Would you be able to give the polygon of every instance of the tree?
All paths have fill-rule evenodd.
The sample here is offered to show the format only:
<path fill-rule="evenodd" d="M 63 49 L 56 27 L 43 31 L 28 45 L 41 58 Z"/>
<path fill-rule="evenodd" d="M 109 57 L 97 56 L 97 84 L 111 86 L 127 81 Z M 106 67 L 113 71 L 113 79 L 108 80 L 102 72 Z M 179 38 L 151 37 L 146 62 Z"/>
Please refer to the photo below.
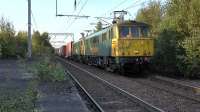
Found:
<path fill-rule="evenodd" d="M 47 54 L 51 53 L 53 49 L 51 46 L 51 45 L 48 40 L 48 34 L 49 33 L 45 32 L 42 34 L 41 34 L 37 31 L 33 33 L 32 39 L 33 53 L 36 55 L 41 55 L 46 53 Z"/>
<path fill-rule="evenodd" d="M 0 57 L 6 58 L 11 57 L 16 57 L 20 56 L 21 57 L 25 57 L 27 52 L 27 45 L 28 47 L 27 40 L 27 32 L 21 31 L 18 32 L 16 36 L 15 34 L 14 27 L 11 22 L 10 22 L 2 17 L 0 21 Z M 46 33 L 46 32 L 41 35 L 39 31 L 35 31 L 32 36 L 32 42 L 33 54 L 38 55 L 40 55 L 46 53 L 51 53 L 53 48 L 51 46 L 48 40 L 48 33 Z"/>
<path fill-rule="evenodd" d="M 181 71 L 187 76 L 199 76 L 200 78 L 200 55 L 199 57 L 200 51 L 200 43 L 199 45 L 200 39 L 200 14 L 200 8 L 199 10 L 200 5 L 200 1 L 198 0 L 169 0 L 166 6 L 166 14 L 164 19 L 162 23 L 162 27 L 163 29 L 170 28 L 175 30 L 183 34 L 184 41 L 182 41 L 180 42 L 182 46 L 185 50 L 185 54 L 179 55 L 179 56 L 183 63 L 176 63 L 178 64 Z"/>
<path fill-rule="evenodd" d="M 8 21 L 2 17 L 0 21 L 0 43 L 1 49 L 0 47 L 1 51 L 0 49 L 1 53 L 1 56 L 5 58 L 7 57 L 11 57 L 15 56 L 17 48 L 16 50 L 16 43 L 15 34 L 14 27 L 11 22 Z"/>
<path fill-rule="evenodd" d="M 96 31 L 98 31 L 102 30 L 102 22 L 99 21 L 96 26 L 95 29 L 96 27 Z"/>
<path fill-rule="evenodd" d="M 159 1 L 150 1 L 147 6 L 139 10 L 137 14 L 136 19 L 138 21 L 144 22 L 150 25 L 151 25 L 151 34 L 153 34 L 153 36 L 157 36 L 158 35 L 160 30 L 159 29 L 159 25 L 161 21 L 162 17 L 163 14 L 161 5 Z"/>
<path fill-rule="evenodd" d="M 41 34 L 41 38 L 43 39 L 44 50 L 46 54 L 52 54 L 54 50 L 54 49 L 51 45 L 49 41 L 49 36 L 47 32 L 45 32 Z"/>
<path fill-rule="evenodd" d="M 16 44 L 17 52 L 16 50 L 17 55 L 21 57 L 25 57 L 27 52 L 27 45 L 28 47 L 27 41 L 28 35 L 27 37 L 28 33 L 23 31 L 19 31 L 17 35 L 16 36 Z"/>
<path fill-rule="evenodd" d="M 200 21 L 200 1 L 198 0 L 169 0 L 164 3 L 161 7 L 160 2 L 154 1 L 150 1 L 149 4 L 145 7 L 139 10 L 137 16 L 136 15 L 136 20 L 145 22 L 151 25 L 152 26 L 151 34 L 152 32 L 154 36 L 158 36 L 158 38 L 156 38 L 156 50 L 154 59 L 154 63 L 156 63 L 156 65 L 159 65 L 165 69 L 171 68 L 173 72 L 174 70 L 175 72 L 178 67 L 178 70 L 185 74 L 187 76 L 196 76 L 200 77 Z"/>
<path fill-rule="evenodd" d="M 159 71 L 170 73 L 178 73 L 180 72 L 178 68 L 177 63 L 181 62 L 177 56 L 179 55 L 183 55 L 184 54 L 184 50 L 182 46 L 178 43 L 182 38 L 182 34 L 178 32 L 171 30 L 167 29 L 169 30 L 163 30 L 159 35 L 156 40 L 156 49 L 154 59 L 153 59 L 156 69 Z"/>
<path fill-rule="evenodd" d="M 41 45 L 42 47 L 42 41 L 39 31 L 35 31 L 34 33 L 33 31 L 32 40 L 32 48 L 33 54 L 40 55 L 41 55 L 42 51 L 41 47 L 42 49 Z"/>

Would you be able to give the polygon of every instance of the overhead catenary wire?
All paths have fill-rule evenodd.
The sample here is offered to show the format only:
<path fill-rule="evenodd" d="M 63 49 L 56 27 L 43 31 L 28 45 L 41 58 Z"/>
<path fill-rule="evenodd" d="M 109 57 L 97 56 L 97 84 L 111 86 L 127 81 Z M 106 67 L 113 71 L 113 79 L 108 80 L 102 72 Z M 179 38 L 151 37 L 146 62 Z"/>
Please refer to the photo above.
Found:
<path fill-rule="evenodd" d="M 86 2 L 83 2 L 83 4 L 79 11 L 78 10 L 74 10 L 73 13 L 77 12 L 78 13 L 73 15 L 75 15 L 75 18 L 69 17 L 67 21 L 68 23 L 66 30 L 70 29 L 71 27 L 76 21 L 78 17 L 78 14 L 79 16 L 86 4 L 87 4 L 88 0 L 84 1 Z M 146 3 L 144 1 L 140 3 L 140 1 L 143 1 L 141 0 L 136 0 L 132 3 L 131 4 L 131 5 L 121 10 L 128 10 L 137 6 Z M 105 13 L 106 14 L 107 13 L 111 13 L 109 12 L 113 11 L 118 8 L 122 5 L 128 1 L 130 0 L 124 0 L 122 1 L 114 7 L 110 9 L 110 10 Z M 77 4 L 77 6 L 83 1 L 81 0 L 79 0 Z M 128 14 L 133 17 L 130 13 Z M 89 16 L 87 17 L 91 17 L 93 16 Z M 99 19 L 101 17 L 100 15 Z M 77 14 L 77 18 L 76 16 Z"/>
<path fill-rule="evenodd" d="M 79 0 L 76 7 L 78 7 L 80 4 L 82 0 Z M 71 17 L 69 18 L 65 21 L 69 21 L 69 24 L 72 18 Z M 73 10 L 72 15 L 77 11 L 75 10 Z"/>
<path fill-rule="evenodd" d="M 34 15 L 32 10 L 31 9 L 31 13 L 33 20 L 33 22 L 35 26 L 36 30 L 38 30 L 38 26 Z"/>
<path fill-rule="evenodd" d="M 103 16 L 107 14 L 107 13 L 111 13 L 112 12 L 123 4 L 127 2 L 129 0 L 124 0 L 122 1 L 114 7 L 110 9 L 101 15 Z"/>
<path fill-rule="evenodd" d="M 79 6 L 82 0 L 79 0 L 78 4 L 77 2 L 77 8 Z"/>
<path fill-rule="evenodd" d="M 129 6 L 123 9 L 123 10 L 127 10 L 135 7 L 145 3 L 145 1 L 144 1 L 140 3 L 141 0 L 137 0 Z M 138 3 L 139 3 L 139 4 L 138 5 Z"/>
<path fill-rule="evenodd" d="M 128 10 L 135 7 L 140 5 L 144 3 L 145 2 L 143 2 L 139 4 L 137 3 L 143 0 L 137 0 L 132 3 L 131 4 L 131 5 L 127 7 L 122 9 L 123 10 L 128 12 L 129 16 L 131 16 L 133 19 L 133 17 L 130 12 L 126 11 Z M 111 16 L 111 13 L 122 5 L 128 1 L 129 0 L 124 0 L 122 1 L 117 5 L 109 10 L 105 13 L 104 14 L 104 15 L 102 13 L 103 16 L 100 17 L 106 18 L 107 17 L 102 17 L 105 15 L 106 16 L 107 13 L 110 13 Z M 111 17 L 110 16 L 110 18 L 111 18 Z"/>
<path fill-rule="evenodd" d="M 135 8 L 144 4 L 147 2 L 146 0 L 141 2 L 141 0 L 137 0 L 129 6 L 121 10 L 126 10 L 131 18 L 134 18 L 132 14 L 127 10 L 129 10 L 133 8 Z"/>
<path fill-rule="evenodd" d="M 86 0 L 77 14 L 78 16 L 82 11 L 83 9 L 86 5 L 88 1 L 89 0 Z M 72 22 L 68 25 L 66 30 L 67 30 L 74 24 L 77 19 L 78 18 L 74 18 Z"/>

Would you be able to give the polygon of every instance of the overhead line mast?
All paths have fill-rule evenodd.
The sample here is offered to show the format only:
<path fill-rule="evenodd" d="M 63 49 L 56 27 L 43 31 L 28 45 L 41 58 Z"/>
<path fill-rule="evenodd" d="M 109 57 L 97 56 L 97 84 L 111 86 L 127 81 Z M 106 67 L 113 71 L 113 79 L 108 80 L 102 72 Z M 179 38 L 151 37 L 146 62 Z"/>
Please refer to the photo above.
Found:
<path fill-rule="evenodd" d="M 32 52 L 32 44 L 31 31 L 31 0 L 28 0 L 28 40 L 27 38 L 28 42 L 28 53 L 27 54 L 28 58 L 31 58 Z"/>

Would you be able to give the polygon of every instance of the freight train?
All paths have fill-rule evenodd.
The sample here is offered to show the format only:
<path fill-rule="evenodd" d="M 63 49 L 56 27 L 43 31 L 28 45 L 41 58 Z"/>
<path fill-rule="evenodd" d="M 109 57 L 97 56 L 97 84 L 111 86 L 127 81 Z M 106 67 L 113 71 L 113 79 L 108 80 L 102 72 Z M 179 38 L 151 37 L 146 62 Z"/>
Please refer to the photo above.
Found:
<path fill-rule="evenodd" d="M 57 49 L 57 53 L 61 56 L 85 63 L 89 65 L 93 65 L 98 66 L 110 71 L 119 71 L 122 75 L 126 72 L 132 72 L 136 73 L 141 71 L 145 69 L 148 66 L 150 58 L 154 55 L 154 39 L 150 36 L 149 29 L 149 25 L 141 22 L 133 21 L 127 20 L 129 21 L 118 22 L 120 23 L 115 23 L 110 26 L 99 31 L 91 34 L 89 36 L 83 37 L 78 41 L 76 42 L 69 42 L 64 46 L 59 49 Z"/>

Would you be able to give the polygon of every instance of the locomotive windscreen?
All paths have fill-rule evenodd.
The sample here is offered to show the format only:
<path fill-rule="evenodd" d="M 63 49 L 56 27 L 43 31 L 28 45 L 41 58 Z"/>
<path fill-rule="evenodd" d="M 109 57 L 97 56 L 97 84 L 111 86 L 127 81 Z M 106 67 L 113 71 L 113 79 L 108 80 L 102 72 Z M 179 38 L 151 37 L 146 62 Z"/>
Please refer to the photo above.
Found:
<path fill-rule="evenodd" d="M 144 26 L 122 26 L 119 28 L 120 32 L 119 30 L 120 34 L 120 37 L 123 38 L 136 38 L 143 37 L 147 37 L 148 35 L 149 30 L 148 27 Z"/>
<path fill-rule="evenodd" d="M 148 37 L 149 28 L 144 26 L 142 26 L 141 29 L 141 36 L 144 37 Z"/>
<path fill-rule="evenodd" d="M 129 27 L 127 26 L 121 26 L 120 29 L 120 37 L 124 38 L 128 36 L 129 34 Z"/>

